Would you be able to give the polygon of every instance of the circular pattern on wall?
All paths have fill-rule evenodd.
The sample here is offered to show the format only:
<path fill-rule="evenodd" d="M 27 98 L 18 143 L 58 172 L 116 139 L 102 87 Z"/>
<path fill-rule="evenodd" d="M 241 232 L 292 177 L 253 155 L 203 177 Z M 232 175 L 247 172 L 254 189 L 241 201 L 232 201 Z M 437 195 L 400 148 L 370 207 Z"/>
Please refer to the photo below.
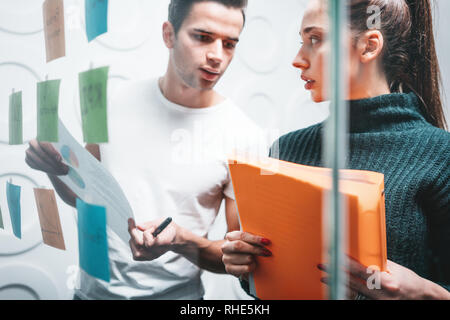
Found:
<path fill-rule="evenodd" d="M 280 65 L 283 51 L 281 47 L 282 44 L 274 29 L 272 22 L 268 18 L 261 16 L 256 16 L 249 19 L 243 31 L 239 45 L 238 55 L 242 60 L 246 66 L 256 73 L 268 73 L 272 72 Z"/>
<path fill-rule="evenodd" d="M 35 0 L 31 1 L 27 0 L 16 0 L 12 1 L 0 1 L 0 31 L 10 33 L 16 35 L 30 35 L 38 33 L 43 30 L 42 11 L 42 5 L 45 0 Z"/>
<path fill-rule="evenodd" d="M 329 116 L 329 102 L 316 103 L 311 100 L 310 93 L 303 89 L 296 89 L 291 95 L 286 108 L 284 112 L 283 111 L 282 127 L 288 131 L 294 131 L 311 126 L 324 120 Z"/>
<path fill-rule="evenodd" d="M 0 65 L 0 75 L 0 97 L 4 97 L 0 101 L 0 114 L 5 115 L 5 116 L 0 117 L 0 144 L 8 144 L 9 140 L 9 116 L 9 97 L 12 92 L 13 87 L 16 92 L 22 91 L 23 126 L 23 136 L 24 142 L 31 140 L 36 136 L 36 81 L 41 81 L 40 77 L 36 71 L 24 64 L 17 62 L 1 62 Z"/>
<path fill-rule="evenodd" d="M 0 267 L 0 274 L 5 276 L 0 278 L 0 300 L 54 300 L 59 298 L 57 287 L 51 275 L 33 265 L 19 264 L 11 264 Z"/>

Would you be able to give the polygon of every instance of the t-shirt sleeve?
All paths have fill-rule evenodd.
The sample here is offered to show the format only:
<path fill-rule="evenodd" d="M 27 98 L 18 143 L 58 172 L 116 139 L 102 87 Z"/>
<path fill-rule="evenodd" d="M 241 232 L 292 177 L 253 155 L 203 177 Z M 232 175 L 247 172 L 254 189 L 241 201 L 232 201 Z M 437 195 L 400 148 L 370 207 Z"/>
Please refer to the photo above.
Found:
<path fill-rule="evenodd" d="M 230 173 L 228 165 L 227 166 L 227 180 L 224 186 L 223 192 L 226 197 L 232 199 L 232 200 L 236 200 L 233 187 Z"/>

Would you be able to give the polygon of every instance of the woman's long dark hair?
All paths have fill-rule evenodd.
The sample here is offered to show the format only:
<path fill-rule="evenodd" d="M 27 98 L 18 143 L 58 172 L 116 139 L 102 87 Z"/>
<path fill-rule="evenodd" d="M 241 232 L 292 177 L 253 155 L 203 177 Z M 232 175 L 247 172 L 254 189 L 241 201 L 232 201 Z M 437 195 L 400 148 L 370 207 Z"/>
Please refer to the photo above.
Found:
<path fill-rule="evenodd" d="M 428 122 L 437 127 L 443 129 L 447 128 L 441 97 L 441 84 L 440 71 L 436 52 L 432 19 L 432 8 L 430 0 L 350 0 L 350 13 L 351 29 L 358 34 L 368 30 L 367 20 L 368 16 L 367 9 L 371 6 L 379 7 L 381 14 L 381 23 L 380 28 L 385 40 L 385 46 L 382 59 L 383 68 L 392 92 L 414 92 L 422 102 L 422 106 Z"/>

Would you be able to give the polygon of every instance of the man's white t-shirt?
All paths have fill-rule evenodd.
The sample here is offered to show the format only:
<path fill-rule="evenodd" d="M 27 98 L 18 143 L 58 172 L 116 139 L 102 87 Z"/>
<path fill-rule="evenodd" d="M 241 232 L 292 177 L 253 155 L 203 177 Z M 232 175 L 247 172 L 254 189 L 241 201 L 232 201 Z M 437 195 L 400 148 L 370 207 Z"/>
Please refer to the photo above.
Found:
<path fill-rule="evenodd" d="M 261 154 L 266 152 L 261 130 L 235 105 L 228 99 L 217 105 L 200 109 L 187 108 L 168 101 L 161 92 L 157 79 L 129 83 L 117 94 L 108 111 L 109 143 L 101 146 L 102 162 L 120 184 L 133 210 L 137 224 L 171 216 L 175 223 L 202 237 L 206 236 L 216 217 L 224 197 L 234 198 L 226 158 L 234 150 L 252 150 Z M 111 279 L 110 284 L 81 272 L 80 288 L 75 293 L 83 299 L 199 299 L 203 297 L 204 291 L 200 278 L 201 272 L 197 266 L 182 256 L 171 251 L 152 261 L 141 262 L 132 260 L 131 248 L 108 229 L 108 239 Z"/>

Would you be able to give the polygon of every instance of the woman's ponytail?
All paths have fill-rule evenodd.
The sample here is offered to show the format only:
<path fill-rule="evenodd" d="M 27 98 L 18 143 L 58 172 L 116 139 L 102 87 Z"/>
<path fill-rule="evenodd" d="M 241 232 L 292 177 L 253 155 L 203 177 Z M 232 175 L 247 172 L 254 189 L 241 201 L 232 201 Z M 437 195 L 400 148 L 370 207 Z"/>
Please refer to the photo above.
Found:
<path fill-rule="evenodd" d="M 441 79 L 434 38 L 431 0 L 350 0 L 350 11 L 351 29 L 358 35 L 365 32 L 368 28 L 366 20 L 368 7 L 373 6 L 379 7 L 381 14 L 381 21 L 380 30 L 384 36 L 385 46 L 382 58 L 382 64 L 391 92 L 414 92 L 422 102 L 424 114 L 428 122 L 437 127 L 443 129 L 447 128 L 441 97 Z"/>
<path fill-rule="evenodd" d="M 418 97 L 422 100 L 424 110 L 429 122 L 435 126 L 444 129 L 448 127 L 445 119 L 441 97 L 441 91 L 440 87 L 441 83 L 440 72 L 436 50 L 433 29 L 433 24 L 432 9 L 430 0 L 405 0 L 410 10 L 411 22 L 410 46 L 408 51 L 409 55 L 410 69 L 410 78 L 411 83 L 403 84 L 406 92 L 410 90 L 416 93 Z"/>

